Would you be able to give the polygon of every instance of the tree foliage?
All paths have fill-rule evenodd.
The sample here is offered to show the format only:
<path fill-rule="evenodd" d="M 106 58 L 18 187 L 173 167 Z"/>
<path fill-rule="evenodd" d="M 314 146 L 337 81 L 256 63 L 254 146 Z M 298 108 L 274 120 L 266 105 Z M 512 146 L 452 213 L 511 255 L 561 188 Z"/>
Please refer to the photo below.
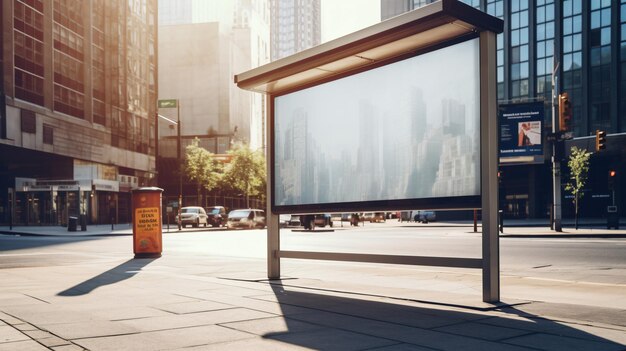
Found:
<path fill-rule="evenodd" d="M 565 185 L 565 190 L 570 192 L 574 196 L 575 214 L 575 218 L 576 228 L 578 228 L 578 216 L 579 202 L 583 195 L 583 189 L 585 186 L 588 176 L 591 153 L 583 149 L 578 148 L 574 146 L 571 150 L 571 154 L 568 161 L 568 166 L 570 170 L 570 181 Z"/>
<path fill-rule="evenodd" d="M 246 144 L 237 144 L 227 152 L 231 157 L 230 162 L 225 167 L 222 180 L 225 186 L 229 187 L 243 194 L 248 198 L 251 196 L 258 196 L 264 199 L 266 188 L 266 168 L 265 159 L 263 153 L 259 151 L 254 151 Z"/>
<path fill-rule="evenodd" d="M 199 146 L 199 139 L 195 138 L 192 143 L 186 147 L 185 168 L 185 172 L 188 178 L 197 184 L 199 191 L 202 187 L 209 191 L 216 187 L 218 183 L 221 171 L 219 162 L 215 159 L 213 154 L 205 149 Z"/>

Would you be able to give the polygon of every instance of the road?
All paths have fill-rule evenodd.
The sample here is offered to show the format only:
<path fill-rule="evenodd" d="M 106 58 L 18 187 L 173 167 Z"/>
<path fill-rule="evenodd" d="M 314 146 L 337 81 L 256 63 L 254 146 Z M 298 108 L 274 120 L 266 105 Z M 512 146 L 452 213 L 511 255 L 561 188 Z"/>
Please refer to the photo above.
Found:
<path fill-rule="evenodd" d="M 553 283 L 565 284 L 578 294 L 603 289 L 609 297 L 626 290 L 626 239 L 514 238 L 501 238 L 501 271 L 503 292 L 515 298 L 533 298 L 540 301 L 550 299 L 555 293 Z M 281 229 L 281 244 L 283 250 L 366 253 L 423 256 L 462 257 L 480 258 L 481 237 L 468 226 L 446 226 L 441 223 L 424 224 L 390 222 L 367 225 L 351 229 L 346 222 L 342 228 L 336 224 L 333 231 L 304 232 Z M 78 238 L 56 237 L 26 237 L 0 236 L 0 268 L 31 267 L 81 264 L 105 264 L 132 257 L 132 236 Z M 457 283 L 466 279 L 465 285 L 443 286 L 428 286 L 433 289 L 466 291 L 480 289 L 480 270 L 439 267 L 402 266 L 292 260 L 283 260 L 282 275 L 302 279 L 326 281 L 351 279 L 354 274 L 372 274 L 372 284 L 403 289 L 417 280 L 432 279 Z M 164 256 L 232 260 L 237 263 L 249 264 L 250 277 L 257 279 L 265 278 L 266 230 L 209 230 L 205 231 L 189 231 L 164 233 Z M 327 267 L 329 274 L 323 277 L 309 269 L 313 265 Z M 206 272 L 228 276 L 225 272 Z M 601 306 L 609 302 L 598 301 Z M 540 293 L 541 288 L 548 292 Z"/>

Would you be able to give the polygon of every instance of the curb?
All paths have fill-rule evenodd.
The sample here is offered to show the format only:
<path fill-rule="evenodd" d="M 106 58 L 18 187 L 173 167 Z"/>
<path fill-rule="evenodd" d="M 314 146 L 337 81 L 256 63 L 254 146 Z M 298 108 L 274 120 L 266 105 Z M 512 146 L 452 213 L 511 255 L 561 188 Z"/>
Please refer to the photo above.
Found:
<path fill-rule="evenodd" d="M 615 234 L 609 234 L 603 233 L 605 234 L 500 234 L 500 238 L 626 238 L 626 234 L 617 233 Z"/>

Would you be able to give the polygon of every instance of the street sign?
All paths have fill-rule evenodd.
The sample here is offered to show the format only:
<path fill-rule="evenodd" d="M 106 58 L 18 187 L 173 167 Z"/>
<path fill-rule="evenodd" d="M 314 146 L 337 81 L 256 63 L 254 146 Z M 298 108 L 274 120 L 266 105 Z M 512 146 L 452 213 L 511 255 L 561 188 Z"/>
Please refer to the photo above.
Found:
<path fill-rule="evenodd" d="M 176 99 L 164 99 L 162 100 L 158 100 L 158 108 L 176 108 L 178 104 L 178 100 Z"/>

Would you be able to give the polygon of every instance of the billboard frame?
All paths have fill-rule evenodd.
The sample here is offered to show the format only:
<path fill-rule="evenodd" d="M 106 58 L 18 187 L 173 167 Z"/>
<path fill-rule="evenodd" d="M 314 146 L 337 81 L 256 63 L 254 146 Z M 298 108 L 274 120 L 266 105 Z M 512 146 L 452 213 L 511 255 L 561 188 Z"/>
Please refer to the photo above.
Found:
<path fill-rule="evenodd" d="M 547 149 L 545 133 L 545 117 L 546 101 L 542 100 L 499 104 L 498 109 L 499 135 L 500 148 L 499 153 L 499 161 L 501 165 L 541 164 L 545 162 L 545 157 Z M 538 121 L 540 125 L 539 136 L 540 144 L 534 144 L 535 148 L 523 145 L 516 145 L 515 138 L 519 135 L 519 131 L 514 131 L 516 122 L 519 130 L 519 124 L 528 123 L 537 123 Z M 508 135 L 503 135 L 504 129 L 507 129 Z M 507 146 L 508 150 L 502 150 Z"/>
<path fill-rule="evenodd" d="M 346 36 L 235 76 L 235 82 L 240 88 L 266 94 L 267 117 L 266 134 L 272 138 L 274 134 L 274 97 L 381 66 L 456 42 L 479 38 L 480 121 L 480 196 L 457 208 L 473 208 L 478 205 L 482 210 L 482 258 L 472 258 L 408 256 L 300 251 L 286 251 L 280 249 L 279 213 L 293 213 L 297 211 L 315 212 L 315 206 L 284 208 L 278 213 L 272 205 L 274 201 L 274 162 L 273 139 L 268 145 L 267 154 L 270 160 L 267 164 L 268 175 L 271 181 L 267 181 L 267 259 L 268 279 L 280 279 L 281 258 L 326 260 L 471 268 L 482 269 L 482 298 L 484 302 L 497 303 L 500 299 L 498 214 L 498 129 L 496 67 L 496 34 L 503 31 L 503 21 L 456 0 L 442 0 Z M 392 209 L 407 208 L 422 205 L 408 199 L 406 203 L 375 201 L 367 205 L 369 209 Z M 435 198 L 426 198 L 431 204 L 428 208 L 436 207 Z M 343 207 L 337 203 L 339 211 L 353 209 L 350 205 Z"/>
<path fill-rule="evenodd" d="M 452 210 L 475 209 L 481 207 L 480 195 L 470 195 L 468 196 L 456 196 L 381 200 L 367 201 L 357 201 L 314 204 L 288 205 L 277 205 L 273 195 L 269 201 L 272 213 L 289 214 L 343 212 L 364 212 L 403 210 Z M 343 74 L 339 74 L 308 85 L 282 92 L 278 94 L 271 94 L 267 104 L 269 108 L 268 119 L 268 125 L 275 126 L 275 111 L 274 106 L 275 98 L 355 75 L 438 50 L 475 39 L 479 39 L 479 35 L 475 32 L 437 45 L 396 57 L 392 59 L 380 62 Z M 275 133 L 268 134 L 270 150 L 275 150 Z M 275 191 L 276 179 L 274 169 L 268 173 L 272 187 Z M 267 155 L 270 165 L 275 165 L 275 152 L 271 152 Z"/>

